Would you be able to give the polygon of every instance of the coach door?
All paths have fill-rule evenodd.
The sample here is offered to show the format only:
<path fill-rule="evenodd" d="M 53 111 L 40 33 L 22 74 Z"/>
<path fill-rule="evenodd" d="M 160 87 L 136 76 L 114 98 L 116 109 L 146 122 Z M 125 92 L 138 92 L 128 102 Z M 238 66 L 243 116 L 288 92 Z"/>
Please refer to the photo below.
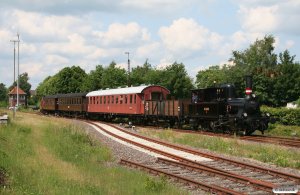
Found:
<path fill-rule="evenodd" d="M 155 101 L 154 107 L 155 109 L 153 110 L 156 115 L 164 115 L 165 106 L 165 102 L 161 100 L 163 100 L 163 94 L 160 92 L 152 92 L 151 95 L 151 99 L 154 104 Z"/>

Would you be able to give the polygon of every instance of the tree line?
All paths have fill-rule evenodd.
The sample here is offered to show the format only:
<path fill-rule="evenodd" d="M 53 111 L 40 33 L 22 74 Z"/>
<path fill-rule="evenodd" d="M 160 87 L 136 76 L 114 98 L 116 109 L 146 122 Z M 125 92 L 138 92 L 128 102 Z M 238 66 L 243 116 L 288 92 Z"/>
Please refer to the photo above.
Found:
<path fill-rule="evenodd" d="M 40 83 L 37 89 L 37 95 L 41 96 L 60 93 L 69 93 L 86 92 L 103 89 L 112 88 L 123 87 L 127 86 L 127 73 L 124 69 L 117 67 L 115 62 L 111 62 L 109 66 L 105 67 L 102 65 L 97 65 L 95 69 L 86 74 L 85 71 L 78 66 L 66 67 L 59 71 L 56 75 L 47 77 L 42 83 Z M 152 84 L 161 85 L 167 88 L 171 91 L 171 96 L 178 98 L 183 98 L 188 97 L 190 91 L 193 87 L 193 80 L 189 77 L 185 68 L 184 64 L 175 62 L 164 69 L 157 69 L 152 67 L 149 63 L 145 62 L 142 66 L 138 66 L 132 69 L 130 76 L 130 84 L 133 86 L 138 86 L 142 84 L 148 85 Z"/>
<path fill-rule="evenodd" d="M 261 103 L 270 106 L 283 106 L 288 102 L 296 101 L 300 96 L 300 66 L 299 62 L 295 62 L 295 56 L 291 55 L 287 49 L 277 55 L 274 51 L 274 46 L 275 40 L 273 36 L 269 35 L 252 43 L 247 49 L 240 51 L 233 51 L 230 59 L 231 63 L 220 66 L 219 65 L 211 66 L 207 69 L 198 72 L 196 76 L 195 81 L 188 75 L 184 64 L 175 62 L 167 67 L 160 69 L 154 67 L 146 61 L 144 64 L 133 68 L 130 74 L 130 84 L 133 86 L 138 86 L 142 84 L 150 85 L 151 84 L 160 85 L 169 89 L 173 98 L 186 98 L 190 96 L 190 90 L 196 88 L 203 88 L 226 83 L 231 83 L 235 85 L 238 97 L 243 97 L 245 87 L 244 76 L 252 74 L 254 78 L 254 86 L 253 90 L 259 98 Z M 45 78 L 38 86 L 36 90 L 37 94 L 35 101 L 43 96 L 56 94 L 84 92 L 110 88 L 125 87 L 128 83 L 126 70 L 118 67 L 113 60 L 108 66 L 100 65 L 96 65 L 94 70 L 87 73 L 79 66 L 65 67 L 56 74 Z M 29 93 L 30 87 L 28 73 L 23 73 L 20 78 L 20 87 L 27 93 Z M 0 83 L 0 101 L 7 100 L 7 90 L 4 84 Z M 16 85 L 15 82 L 10 88 Z"/>
<path fill-rule="evenodd" d="M 239 97 L 243 96 L 245 87 L 244 76 L 249 74 L 253 75 L 253 79 L 254 83 L 253 90 L 258 97 L 261 103 L 270 106 L 285 106 L 286 103 L 295 101 L 300 98 L 300 66 L 299 62 L 295 62 L 295 56 L 290 54 L 288 50 L 283 51 L 278 55 L 274 53 L 274 46 L 275 40 L 273 36 L 269 35 L 260 40 L 257 40 L 246 49 L 242 51 L 233 51 L 231 61 L 233 65 L 215 66 L 211 66 L 208 70 L 199 71 L 196 77 L 196 86 L 201 88 L 213 85 L 214 81 L 218 83 L 233 83 L 237 90 Z"/>

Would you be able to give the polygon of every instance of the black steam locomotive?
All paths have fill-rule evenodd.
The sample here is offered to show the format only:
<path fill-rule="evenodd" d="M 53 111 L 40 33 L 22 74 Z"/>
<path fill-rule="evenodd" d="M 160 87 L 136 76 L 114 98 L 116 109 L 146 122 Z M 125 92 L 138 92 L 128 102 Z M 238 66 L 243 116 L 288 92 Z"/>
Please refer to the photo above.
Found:
<path fill-rule="evenodd" d="M 268 124 L 270 121 L 270 113 L 261 113 L 259 104 L 255 95 L 252 91 L 252 76 L 246 76 L 246 97 L 237 99 L 234 86 L 230 84 L 225 84 L 218 87 L 213 87 L 209 88 L 192 90 L 192 94 L 191 103 L 189 104 L 188 119 L 191 126 L 195 129 L 203 129 L 216 132 L 219 131 L 226 133 L 241 133 L 245 135 L 251 135 L 255 130 L 259 130 L 263 133 L 268 128 Z"/>

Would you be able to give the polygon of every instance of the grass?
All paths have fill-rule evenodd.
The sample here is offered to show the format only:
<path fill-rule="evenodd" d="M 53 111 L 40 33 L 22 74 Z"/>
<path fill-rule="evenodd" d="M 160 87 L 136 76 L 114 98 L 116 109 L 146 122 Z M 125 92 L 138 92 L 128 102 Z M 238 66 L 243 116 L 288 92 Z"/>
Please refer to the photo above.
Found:
<path fill-rule="evenodd" d="M 0 194 L 187 194 L 187 192 L 180 190 L 168 183 L 162 178 L 153 178 L 140 171 L 132 170 L 116 165 L 109 149 L 85 133 L 78 126 L 74 126 L 70 120 L 41 116 L 25 113 L 17 112 L 16 118 L 8 125 L 4 125 L 0 126 L 0 169 L 4 174 L 5 182 L 0 185 Z"/>
<path fill-rule="evenodd" d="M 201 148 L 216 152 L 230 155 L 238 157 L 244 157 L 254 159 L 262 162 L 274 164 L 278 166 L 285 167 L 300 169 L 300 151 L 295 148 L 289 148 L 283 147 L 276 145 L 272 145 L 256 143 L 245 142 L 237 139 L 228 139 L 224 138 L 201 135 L 182 133 L 175 132 L 168 130 L 155 131 L 148 129 L 144 129 L 139 131 L 144 135 L 156 138 L 179 144 L 191 146 L 195 148 Z"/>
<path fill-rule="evenodd" d="M 270 123 L 269 128 L 265 133 L 266 135 L 277 136 L 291 137 L 295 137 L 300 138 L 300 126 L 287 126 L 279 124 L 275 123 L 277 124 L 271 124 Z"/>

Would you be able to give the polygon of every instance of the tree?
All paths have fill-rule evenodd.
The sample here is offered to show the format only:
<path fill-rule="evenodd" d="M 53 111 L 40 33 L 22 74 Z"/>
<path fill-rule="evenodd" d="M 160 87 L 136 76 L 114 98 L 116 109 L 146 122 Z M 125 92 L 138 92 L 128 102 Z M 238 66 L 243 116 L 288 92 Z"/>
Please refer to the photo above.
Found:
<path fill-rule="evenodd" d="M 149 77 L 149 73 L 152 71 L 154 71 L 151 66 L 151 63 L 150 65 L 147 61 L 142 65 L 144 66 L 138 66 L 135 68 L 133 68 L 130 77 L 131 83 L 134 87 L 135 86 L 143 84 L 151 84 Z"/>
<path fill-rule="evenodd" d="M 102 78 L 104 73 L 104 67 L 103 69 L 102 65 L 97 65 L 95 70 L 93 70 L 88 74 L 83 83 L 81 87 L 81 91 L 85 91 L 86 92 L 91 91 L 98 90 L 102 88 L 103 88 L 102 82 Z"/>
<path fill-rule="evenodd" d="M 52 95 L 58 92 L 55 92 L 59 90 L 57 90 L 55 84 L 57 82 L 53 80 L 55 80 L 55 76 L 51 77 L 52 76 L 49 76 L 45 78 L 38 86 L 36 90 L 37 96 L 38 97 L 40 98 L 46 95 Z"/>
<path fill-rule="evenodd" d="M 162 77 L 162 86 L 164 86 L 171 91 L 171 96 L 173 96 L 177 98 L 185 98 L 190 96 L 190 90 L 193 89 L 192 79 L 189 77 L 185 68 L 184 64 L 175 62 L 173 64 L 169 66 L 164 70 L 161 79 Z"/>
<path fill-rule="evenodd" d="M 29 77 L 27 72 L 24 72 L 26 73 L 21 73 L 23 74 L 19 75 L 19 88 L 23 90 L 26 94 L 28 98 L 30 98 L 30 94 L 31 84 L 27 81 L 29 81 Z M 13 87 L 17 86 L 17 81 L 15 81 L 12 86 L 9 87 L 9 90 L 13 89 Z"/>
<path fill-rule="evenodd" d="M 78 66 L 71 66 L 73 67 L 68 67 L 64 68 L 57 74 L 55 79 L 53 79 L 55 85 L 57 89 L 56 92 L 59 93 L 74 93 L 81 92 L 81 86 L 85 79 L 87 75 L 86 75 L 85 71 Z"/>
<path fill-rule="evenodd" d="M 274 81 L 273 77 L 277 75 L 276 68 L 277 70 L 277 56 L 274 52 L 274 46 L 275 40 L 273 36 L 269 35 L 270 36 L 266 36 L 261 40 L 257 40 L 247 49 L 243 51 L 233 51 L 233 57 L 230 59 L 234 62 L 235 66 L 231 67 L 228 75 L 236 77 L 232 79 L 227 79 L 232 81 L 236 86 L 239 96 L 242 93 L 244 86 L 241 81 L 244 81 L 244 76 L 248 74 L 254 75 L 254 90 L 256 94 L 260 96 L 261 102 L 268 105 L 274 104 L 274 99 L 273 101 L 272 96 Z"/>
<path fill-rule="evenodd" d="M 196 86 L 199 88 L 204 88 L 214 86 L 215 84 L 219 84 L 224 83 L 226 79 L 226 74 L 225 76 L 226 70 L 224 70 L 227 68 L 222 68 L 221 70 L 220 66 L 212 66 L 208 68 L 210 69 L 199 71 L 196 76 Z"/>
<path fill-rule="evenodd" d="M 274 79 L 274 89 L 272 93 L 273 95 L 273 101 L 276 106 L 281 106 L 286 105 L 286 103 L 294 101 L 298 99 L 300 95 L 300 64 L 298 63 L 294 63 L 295 56 L 290 56 L 289 51 L 285 50 L 284 52 L 279 54 L 279 57 L 280 61 L 278 65 L 277 71 L 278 73 Z"/>
<path fill-rule="evenodd" d="M 252 43 L 249 48 L 241 52 L 242 51 L 233 51 L 233 56 L 231 59 L 237 67 L 243 67 L 245 73 L 261 73 L 263 69 L 265 71 L 271 70 L 276 67 L 277 63 L 277 55 L 273 53 L 274 51 L 274 46 L 275 40 L 273 36 L 269 35 L 270 36 L 265 36 L 264 39 L 255 41 L 253 45 Z"/>
<path fill-rule="evenodd" d="M 7 89 L 3 83 L 0 83 L 0 101 L 7 101 L 8 90 Z"/>
<path fill-rule="evenodd" d="M 102 88 L 115 88 L 128 85 L 127 84 L 127 75 L 125 70 L 120 68 L 116 67 L 116 63 L 113 61 L 108 67 L 104 69 L 102 78 L 101 80 Z"/>

